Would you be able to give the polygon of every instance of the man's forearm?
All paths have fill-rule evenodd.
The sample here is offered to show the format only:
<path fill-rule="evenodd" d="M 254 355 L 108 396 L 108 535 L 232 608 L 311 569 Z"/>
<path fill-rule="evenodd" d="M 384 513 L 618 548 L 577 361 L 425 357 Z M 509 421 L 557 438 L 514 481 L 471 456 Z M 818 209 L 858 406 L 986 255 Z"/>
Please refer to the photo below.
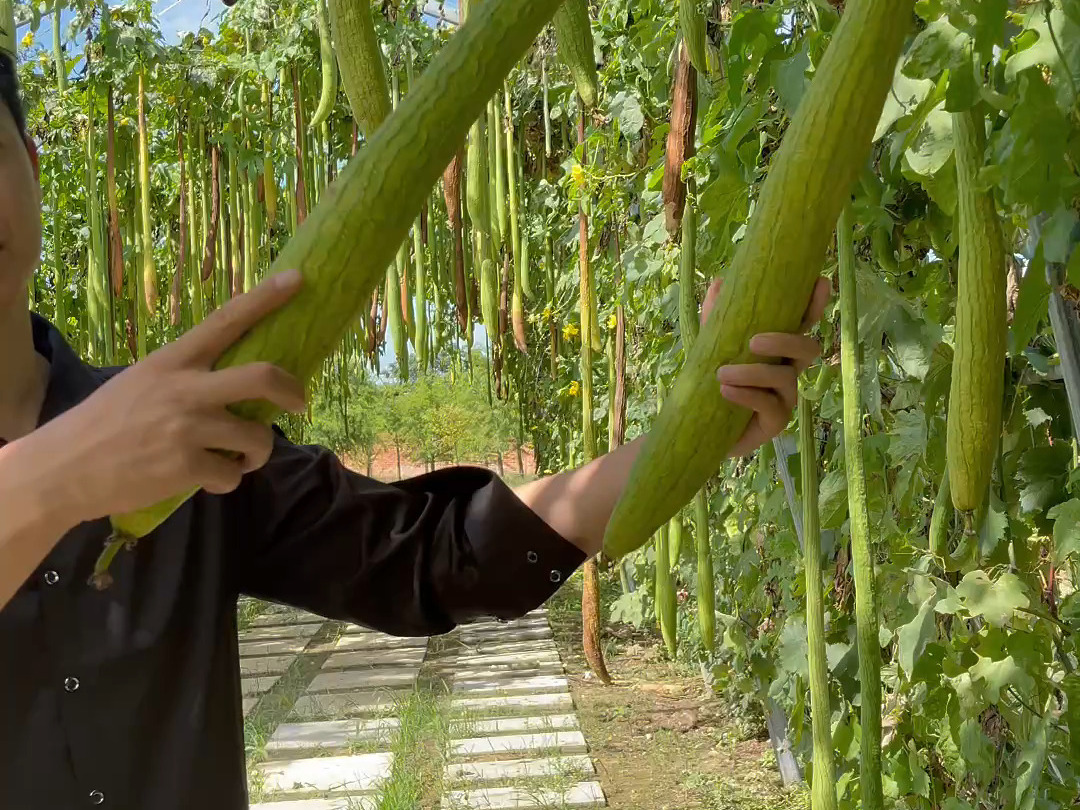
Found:
<path fill-rule="evenodd" d="M 600 552 L 607 523 L 626 484 L 634 461 L 641 448 L 643 436 L 578 468 L 524 484 L 514 490 L 520 499 L 547 523 L 550 527 L 591 557 Z"/>
<path fill-rule="evenodd" d="M 0 610 L 4 607 L 61 538 L 77 521 L 67 517 L 68 511 L 63 506 L 63 493 L 57 491 L 51 483 L 54 479 L 51 468 L 58 463 L 57 454 L 50 452 L 39 434 L 33 433 L 0 449 Z"/>

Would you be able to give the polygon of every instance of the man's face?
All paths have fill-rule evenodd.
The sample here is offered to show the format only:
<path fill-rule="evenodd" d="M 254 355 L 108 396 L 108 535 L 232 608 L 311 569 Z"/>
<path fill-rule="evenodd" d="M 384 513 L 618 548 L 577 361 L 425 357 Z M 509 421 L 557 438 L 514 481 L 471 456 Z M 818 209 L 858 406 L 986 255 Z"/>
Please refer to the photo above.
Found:
<path fill-rule="evenodd" d="M 38 264 L 42 245 L 41 200 L 37 151 L 32 141 L 21 136 L 14 119 L 6 105 L 0 102 L 0 312 L 6 311 L 25 291 L 28 281 Z"/>

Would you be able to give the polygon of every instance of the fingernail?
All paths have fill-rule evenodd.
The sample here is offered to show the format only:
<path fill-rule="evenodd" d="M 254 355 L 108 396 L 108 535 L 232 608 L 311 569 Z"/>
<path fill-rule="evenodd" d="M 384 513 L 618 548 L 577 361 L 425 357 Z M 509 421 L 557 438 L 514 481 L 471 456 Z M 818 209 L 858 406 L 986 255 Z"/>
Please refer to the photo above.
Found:
<path fill-rule="evenodd" d="M 274 281 L 275 286 L 280 289 L 290 289 L 296 287 L 302 279 L 300 272 L 295 269 L 289 269 L 276 274 Z"/>
<path fill-rule="evenodd" d="M 719 381 L 723 382 L 726 376 L 727 371 L 730 366 L 723 366 L 718 368 L 716 372 L 716 377 Z"/>

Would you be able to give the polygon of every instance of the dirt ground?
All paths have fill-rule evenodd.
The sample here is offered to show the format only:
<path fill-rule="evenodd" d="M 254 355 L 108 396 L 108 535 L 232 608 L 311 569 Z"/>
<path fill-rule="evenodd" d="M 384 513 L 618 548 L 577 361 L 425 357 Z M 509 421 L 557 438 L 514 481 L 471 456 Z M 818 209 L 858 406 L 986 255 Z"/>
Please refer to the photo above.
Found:
<path fill-rule="evenodd" d="M 427 472 L 423 462 L 409 458 L 403 453 L 401 460 L 401 476 L 398 475 L 397 456 L 393 447 L 384 447 L 379 449 L 375 456 L 372 467 L 372 477 L 381 481 L 391 482 L 417 476 Z M 512 448 L 503 453 L 503 471 L 508 478 L 524 475 L 531 475 L 535 473 L 535 460 L 530 448 L 524 447 L 522 453 L 524 464 L 524 474 L 518 469 L 517 454 Z M 342 456 L 345 463 L 350 469 L 367 474 L 366 463 L 357 453 L 347 453 Z M 464 459 L 459 463 L 463 465 L 484 467 L 498 472 L 497 462 L 494 455 L 488 459 Z M 435 468 L 440 469 L 453 465 L 447 462 L 438 462 Z"/>
<path fill-rule="evenodd" d="M 615 683 L 606 687 L 589 672 L 581 651 L 580 574 L 548 602 L 550 620 L 571 680 L 571 688 L 585 735 L 611 808 L 618 810 L 798 810 L 810 807 L 805 791 L 784 791 L 780 781 L 771 747 L 762 729 L 742 730 L 697 674 L 666 660 L 658 639 L 624 626 L 607 629 L 605 640 L 606 663 Z"/>

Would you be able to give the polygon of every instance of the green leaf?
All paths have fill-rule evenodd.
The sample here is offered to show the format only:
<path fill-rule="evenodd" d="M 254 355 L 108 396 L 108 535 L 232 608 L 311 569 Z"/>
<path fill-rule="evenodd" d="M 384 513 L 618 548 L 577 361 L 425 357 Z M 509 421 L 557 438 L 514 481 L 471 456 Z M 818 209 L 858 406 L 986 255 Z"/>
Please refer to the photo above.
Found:
<path fill-rule="evenodd" d="M 1017 761 L 1016 789 L 1014 806 L 1019 810 L 1032 810 L 1038 797 L 1038 788 L 1043 779 L 1048 746 L 1048 734 L 1049 714 L 1044 712 L 1043 717 L 1035 719 L 1033 732 L 1032 730 Z"/>
<path fill-rule="evenodd" d="M 1075 244 L 1075 238 L 1080 221 L 1076 212 L 1062 204 L 1046 222 L 1042 229 L 1041 240 L 1045 261 L 1052 263 L 1063 264 L 1068 263 Z"/>
<path fill-rule="evenodd" d="M 969 718 L 961 723 L 958 732 L 958 738 L 960 750 L 966 762 L 968 771 L 980 775 L 992 773 L 994 768 L 994 748 L 977 719 Z"/>
<path fill-rule="evenodd" d="M 1046 279 L 1041 248 L 1029 266 L 1026 273 L 1020 283 L 1015 314 L 1010 329 L 1011 354 L 1015 356 L 1023 352 L 1030 344 L 1041 322 L 1048 317 L 1048 305 L 1050 289 Z"/>
<path fill-rule="evenodd" d="M 903 63 L 898 62 L 894 76 L 892 88 L 885 102 L 874 136 L 875 142 L 885 135 L 896 122 L 915 111 L 919 106 L 935 88 L 935 83 L 928 79 L 912 79 L 902 73 Z"/>
<path fill-rule="evenodd" d="M 914 748 L 908 748 L 908 765 L 911 779 L 910 788 L 910 792 L 914 794 L 928 799 L 930 795 L 930 780 L 920 759 L 918 754 Z"/>
<path fill-rule="evenodd" d="M 1074 763 L 1080 762 L 1080 674 L 1074 673 L 1067 674 L 1062 682 L 1061 688 L 1068 701 L 1067 709 L 1064 713 L 1065 722 L 1069 730 L 1070 746 L 1070 757 Z"/>
<path fill-rule="evenodd" d="M 946 111 L 942 105 L 930 112 L 904 157 L 913 172 L 922 176 L 931 176 L 936 174 L 946 163 L 953 152 L 953 136 L 951 114 Z"/>
<path fill-rule="evenodd" d="M 657 245 L 663 244 L 668 238 L 665 221 L 665 214 L 662 212 L 652 218 L 645 228 L 643 235 L 643 240 L 646 244 Z"/>
<path fill-rule="evenodd" d="M 1058 497 L 1062 491 L 1067 473 L 1071 466 L 1071 449 L 1065 444 L 1060 442 L 1052 446 L 1036 447 L 1024 452 L 1018 466 L 1017 475 L 1022 483 L 1020 489 L 1022 511 L 1029 513 L 1045 511 Z"/>
<path fill-rule="evenodd" d="M 977 569 L 966 574 L 955 590 L 970 615 L 981 616 L 989 623 L 995 626 L 1004 626 L 1017 608 L 1026 608 L 1030 604 L 1022 581 L 1013 573 L 1004 573 L 994 581 L 982 570 Z"/>
<path fill-rule="evenodd" d="M 925 415 L 920 411 L 902 411 L 894 414 L 895 419 L 892 429 L 889 433 L 889 444 L 888 453 L 890 462 L 895 465 L 899 465 L 908 460 L 918 460 L 922 458 L 926 451 L 928 439 L 928 433 Z"/>
<path fill-rule="evenodd" d="M 1056 505 L 1047 512 L 1047 517 L 1054 521 L 1053 536 L 1055 550 L 1054 553 L 1055 563 L 1059 565 L 1072 555 L 1080 553 L 1080 499 L 1074 498 L 1070 500 Z"/>
<path fill-rule="evenodd" d="M 790 618 L 785 624 L 780 636 L 778 654 L 778 660 L 782 669 L 805 679 L 809 679 L 808 648 L 808 642 L 805 622 L 795 618 Z"/>
<path fill-rule="evenodd" d="M 1024 412 L 1025 419 L 1031 427 L 1038 427 L 1047 422 L 1051 421 L 1051 417 L 1041 408 L 1032 408 Z"/>
<path fill-rule="evenodd" d="M 950 70 L 967 61 L 967 49 L 971 44 L 970 36 L 954 27 L 945 16 L 932 22 L 917 35 L 910 48 L 903 69 L 904 75 L 917 79 L 935 79 L 945 70 Z"/>
<path fill-rule="evenodd" d="M 644 598 L 647 592 L 645 588 L 639 588 L 632 593 L 622 594 L 612 603 L 610 617 L 614 622 L 624 622 L 638 628 L 643 627 L 645 620 L 645 602 Z"/>
<path fill-rule="evenodd" d="M 804 43 L 803 48 L 789 59 L 777 63 L 775 85 L 778 96 L 789 115 L 794 115 L 810 82 L 805 72 L 812 66 L 807 51 L 807 43 Z"/>
<path fill-rule="evenodd" d="M 1038 75 L 1025 75 L 1020 79 L 1019 100 L 1003 127 L 992 139 L 993 168 L 990 176 L 1001 188 L 1005 205 L 1027 205 L 1037 211 L 1054 211 L 1066 197 L 1066 185 L 1074 176 L 1066 158 L 1072 127 L 1053 97 L 1053 92 Z"/>
<path fill-rule="evenodd" d="M 928 643 L 936 637 L 936 625 L 934 615 L 934 608 L 936 601 L 936 597 L 932 597 L 922 604 L 916 617 L 910 622 L 898 629 L 898 663 L 910 678 L 914 670 L 915 665 L 925 649 Z"/>
<path fill-rule="evenodd" d="M 1005 77 L 1012 82 L 1021 71 L 1046 66 L 1053 74 L 1052 82 L 1057 92 L 1057 103 L 1064 108 L 1071 107 L 1076 101 L 1072 90 L 1080 80 L 1080 25 L 1056 7 L 1043 14 L 1041 5 L 1031 12 L 1027 28 L 1037 34 L 1037 41 L 1031 46 L 1007 59 Z"/>
<path fill-rule="evenodd" d="M 620 91 L 611 98 L 609 110 L 611 114 L 618 119 L 620 132 L 624 135 L 636 137 L 640 134 L 645 122 L 645 117 L 636 94 Z"/>
<path fill-rule="evenodd" d="M 991 703 L 998 703 L 1000 699 L 1000 692 L 1009 686 L 1014 686 L 1021 695 L 1029 695 L 1035 686 L 1034 680 L 1023 668 L 1018 665 L 1012 656 L 996 661 L 989 658 L 980 656 L 976 664 L 969 669 L 972 679 L 985 682 L 984 692 Z"/>
<path fill-rule="evenodd" d="M 847 516 L 848 503 L 847 498 L 847 483 L 845 471 L 841 469 L 835 469 L 828 472 L 821 480 L 819 491 L 819 506 L 821 525 L 821 529 L 839 529 L 843 524 Z"/>

